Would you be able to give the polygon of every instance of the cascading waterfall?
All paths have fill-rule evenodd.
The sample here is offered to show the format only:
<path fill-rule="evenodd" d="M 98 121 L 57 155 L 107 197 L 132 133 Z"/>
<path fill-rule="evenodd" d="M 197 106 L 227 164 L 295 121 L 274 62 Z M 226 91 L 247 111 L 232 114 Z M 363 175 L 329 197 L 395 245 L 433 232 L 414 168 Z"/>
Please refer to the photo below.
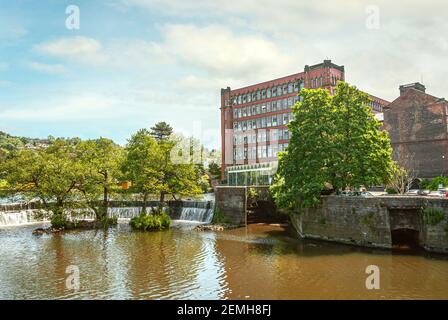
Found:
<path fill-rule="evenodd" d="M 34 210 L 19 210 L 21 211 L 7 212 L 0 212 L 0 226 L 15 226 L 27 224 L 38 223 L 43 222 L 45 221 L 41 218 L 36 217 L 36 211 Z"/>
<path fill-rule="evenodd" d="M 182 201 L 182 205 L 181 212 L 179 220 L 200 222 L 205 223 L 211 223 L 213 218 L 214 208 L 214 201 L 208 200 L 210 201 Z"/>
<path fill-rule="evenodd" d="M 198 222 L 211 223 L 213 218 L 213 209 L 197 208 L 190 208 L 186 207 L 188 208 L 182 208 L 181 214 L 179 220 L 186 221 L 193 221 Z"/>
<path fill-rule="evenodd" d="M 214 205 L 214 201 L 180 201 L 181 206 L 177 206 L 171 207 L 171 212 L 176 212 L 172 218 L 176 220 L 189 221 L 203 223 L 209 223 L 213 220 Z M 13 208 L 0 207 L 0 227 L 24 225 L 38 223 L 49 222 L 48 219 L 43 218 L 41 214 L 37 214 L 39 210 L 30 208 L 25 205 L 12 209 Z M 120 220 L 128 220 L 139 215 L 141 212 L 141 207 L 111 207 L 108 212 L 110 217 L 116 217 Z M 76 209 L 70 214 L 68 214 L 68 219 L 84 219 L 88 220 L 96 218 L 92 210 L 84 209 Z M 153 207 L 149 207 L 147 209 L 150 213 Z M 168 207 L 163 209 L 168 211 Z"/>

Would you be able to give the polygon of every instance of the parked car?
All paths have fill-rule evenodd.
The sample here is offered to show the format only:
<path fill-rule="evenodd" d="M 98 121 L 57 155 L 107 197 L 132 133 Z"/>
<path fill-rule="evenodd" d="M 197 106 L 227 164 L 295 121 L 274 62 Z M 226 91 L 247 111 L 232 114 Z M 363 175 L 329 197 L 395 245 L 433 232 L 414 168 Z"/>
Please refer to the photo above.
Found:
<path fill-rule="evenodd" d="M 407 191 L 406 194 L 407 195 L 423 195 L 427 194 L 422 190 L 416 189 L 411 189 Z"/>
<path fill-rule="evenodd" d="M 439 190 L 440 191 L 432 191 L 427 195 L 430 197 L 445 197 L 446 195 L 446 193 Z"/>
<path fill-rule="evenodd" d="M 374 196 L 371 192 L 365 191 L 342 191 L 340 194 L 340 196 L 355 196 L 368 197 L 372 197 Z"/>

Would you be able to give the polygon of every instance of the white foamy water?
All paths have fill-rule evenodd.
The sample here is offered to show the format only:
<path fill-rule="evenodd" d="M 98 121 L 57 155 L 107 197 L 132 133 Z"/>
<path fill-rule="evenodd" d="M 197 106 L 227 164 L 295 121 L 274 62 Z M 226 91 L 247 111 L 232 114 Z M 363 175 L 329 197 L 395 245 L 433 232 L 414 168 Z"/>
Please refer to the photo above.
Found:
<path fill-rule="evenodd" d="M 28 210 L 23 210 L 0 212 L 0 227 L 16 226 L 47 222 L 47 219 L 42 218 L 42 215 L 38 215 L 39 210 L 35 210 L 27 209 Z M 208 209 L 207 206 L 201 203 L 196 203 L 196 207 L 182 207 L 180 216 L 177 220 L 204 223 L 211 223 L 213 216 L 213 209 Z M 109 208 L 109 217 L 118 217 L 118 220 L 127 221 L 139 215 L 142 209 L 141 207 L 116 207 L 114 208 Z M 75 219 L 80 219 L 91 220 L 95 218 L 95 214 L 92 210 L 84 209 L 77 209 L 68 215 L 68 219 L 72 220 Z M 151 212 L 152 207 L 147 207 L 148 212 Z"/>

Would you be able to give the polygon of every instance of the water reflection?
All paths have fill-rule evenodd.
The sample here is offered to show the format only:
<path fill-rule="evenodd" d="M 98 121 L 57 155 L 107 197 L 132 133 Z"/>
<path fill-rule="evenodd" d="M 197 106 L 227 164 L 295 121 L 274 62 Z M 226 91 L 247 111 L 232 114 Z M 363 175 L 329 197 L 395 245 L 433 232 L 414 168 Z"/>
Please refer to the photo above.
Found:
<path fill-rule="evenodd" d="M 72 232 L 59 235 L 36 237 L 31 235 L 32 226 L 0 229 L 0 299 L 217 299 L 308 299 L 312 298 L 339 299 L 398 299 L 425 298 L 448 299 L 448 259 L 444 256 L 425 255 L 420 252 L 392 252 L 384 250 L 368 249 L 315 241 L 299 241 L 281 227 L 263 226 L 256 225 L 218 233 L 191 231 L 195 224 L 180 224 L 167 231 L 150 233 L 132 232 L 126 224 L 122 224 L 111 230 Z M 372 264 L 381 267 L 381 289 L 370 291 L 365 289 L 365 268 Z M 65 288 L 66 270 L 71 264 L 80 268 L 81 286 L 78 292 Z"/>

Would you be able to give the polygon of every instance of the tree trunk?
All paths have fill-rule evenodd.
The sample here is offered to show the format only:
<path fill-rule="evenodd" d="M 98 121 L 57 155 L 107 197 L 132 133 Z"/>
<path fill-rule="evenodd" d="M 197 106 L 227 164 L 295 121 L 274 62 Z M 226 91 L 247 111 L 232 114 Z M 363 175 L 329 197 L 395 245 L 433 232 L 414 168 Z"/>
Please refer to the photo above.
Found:
<path fill-rule="evenodd" d="M 104 187 L 103 194 L 103 217 L 107 219 L 108 217 L 108 208 L 109 204 L 108 193 L 108 188 L 106 187 Z"/>
<path fill-rule="evenodd" d="M 148 195 L 146 192 L 143 196 L 143 200 L 142 213 L 146 213 L 147 203 Z"/>
<path fill-rule="evenodd" d="M 108 191 L 108 185 L 104 186 L 103 193 L 103 218 L 107 219 L 108 217 L 108 209 L 109 201 L 108 196 L 109 198 Z M 107 184 L 108 180 L 108 172 L 106 171 L 104 176 L 104 180 L 105 184 Z"/>
<path fill-rule="evenodd" d="M 165 192 L 161 192 L 160 197 L 160 204 L 163 205 L 165 197 Z"/>

